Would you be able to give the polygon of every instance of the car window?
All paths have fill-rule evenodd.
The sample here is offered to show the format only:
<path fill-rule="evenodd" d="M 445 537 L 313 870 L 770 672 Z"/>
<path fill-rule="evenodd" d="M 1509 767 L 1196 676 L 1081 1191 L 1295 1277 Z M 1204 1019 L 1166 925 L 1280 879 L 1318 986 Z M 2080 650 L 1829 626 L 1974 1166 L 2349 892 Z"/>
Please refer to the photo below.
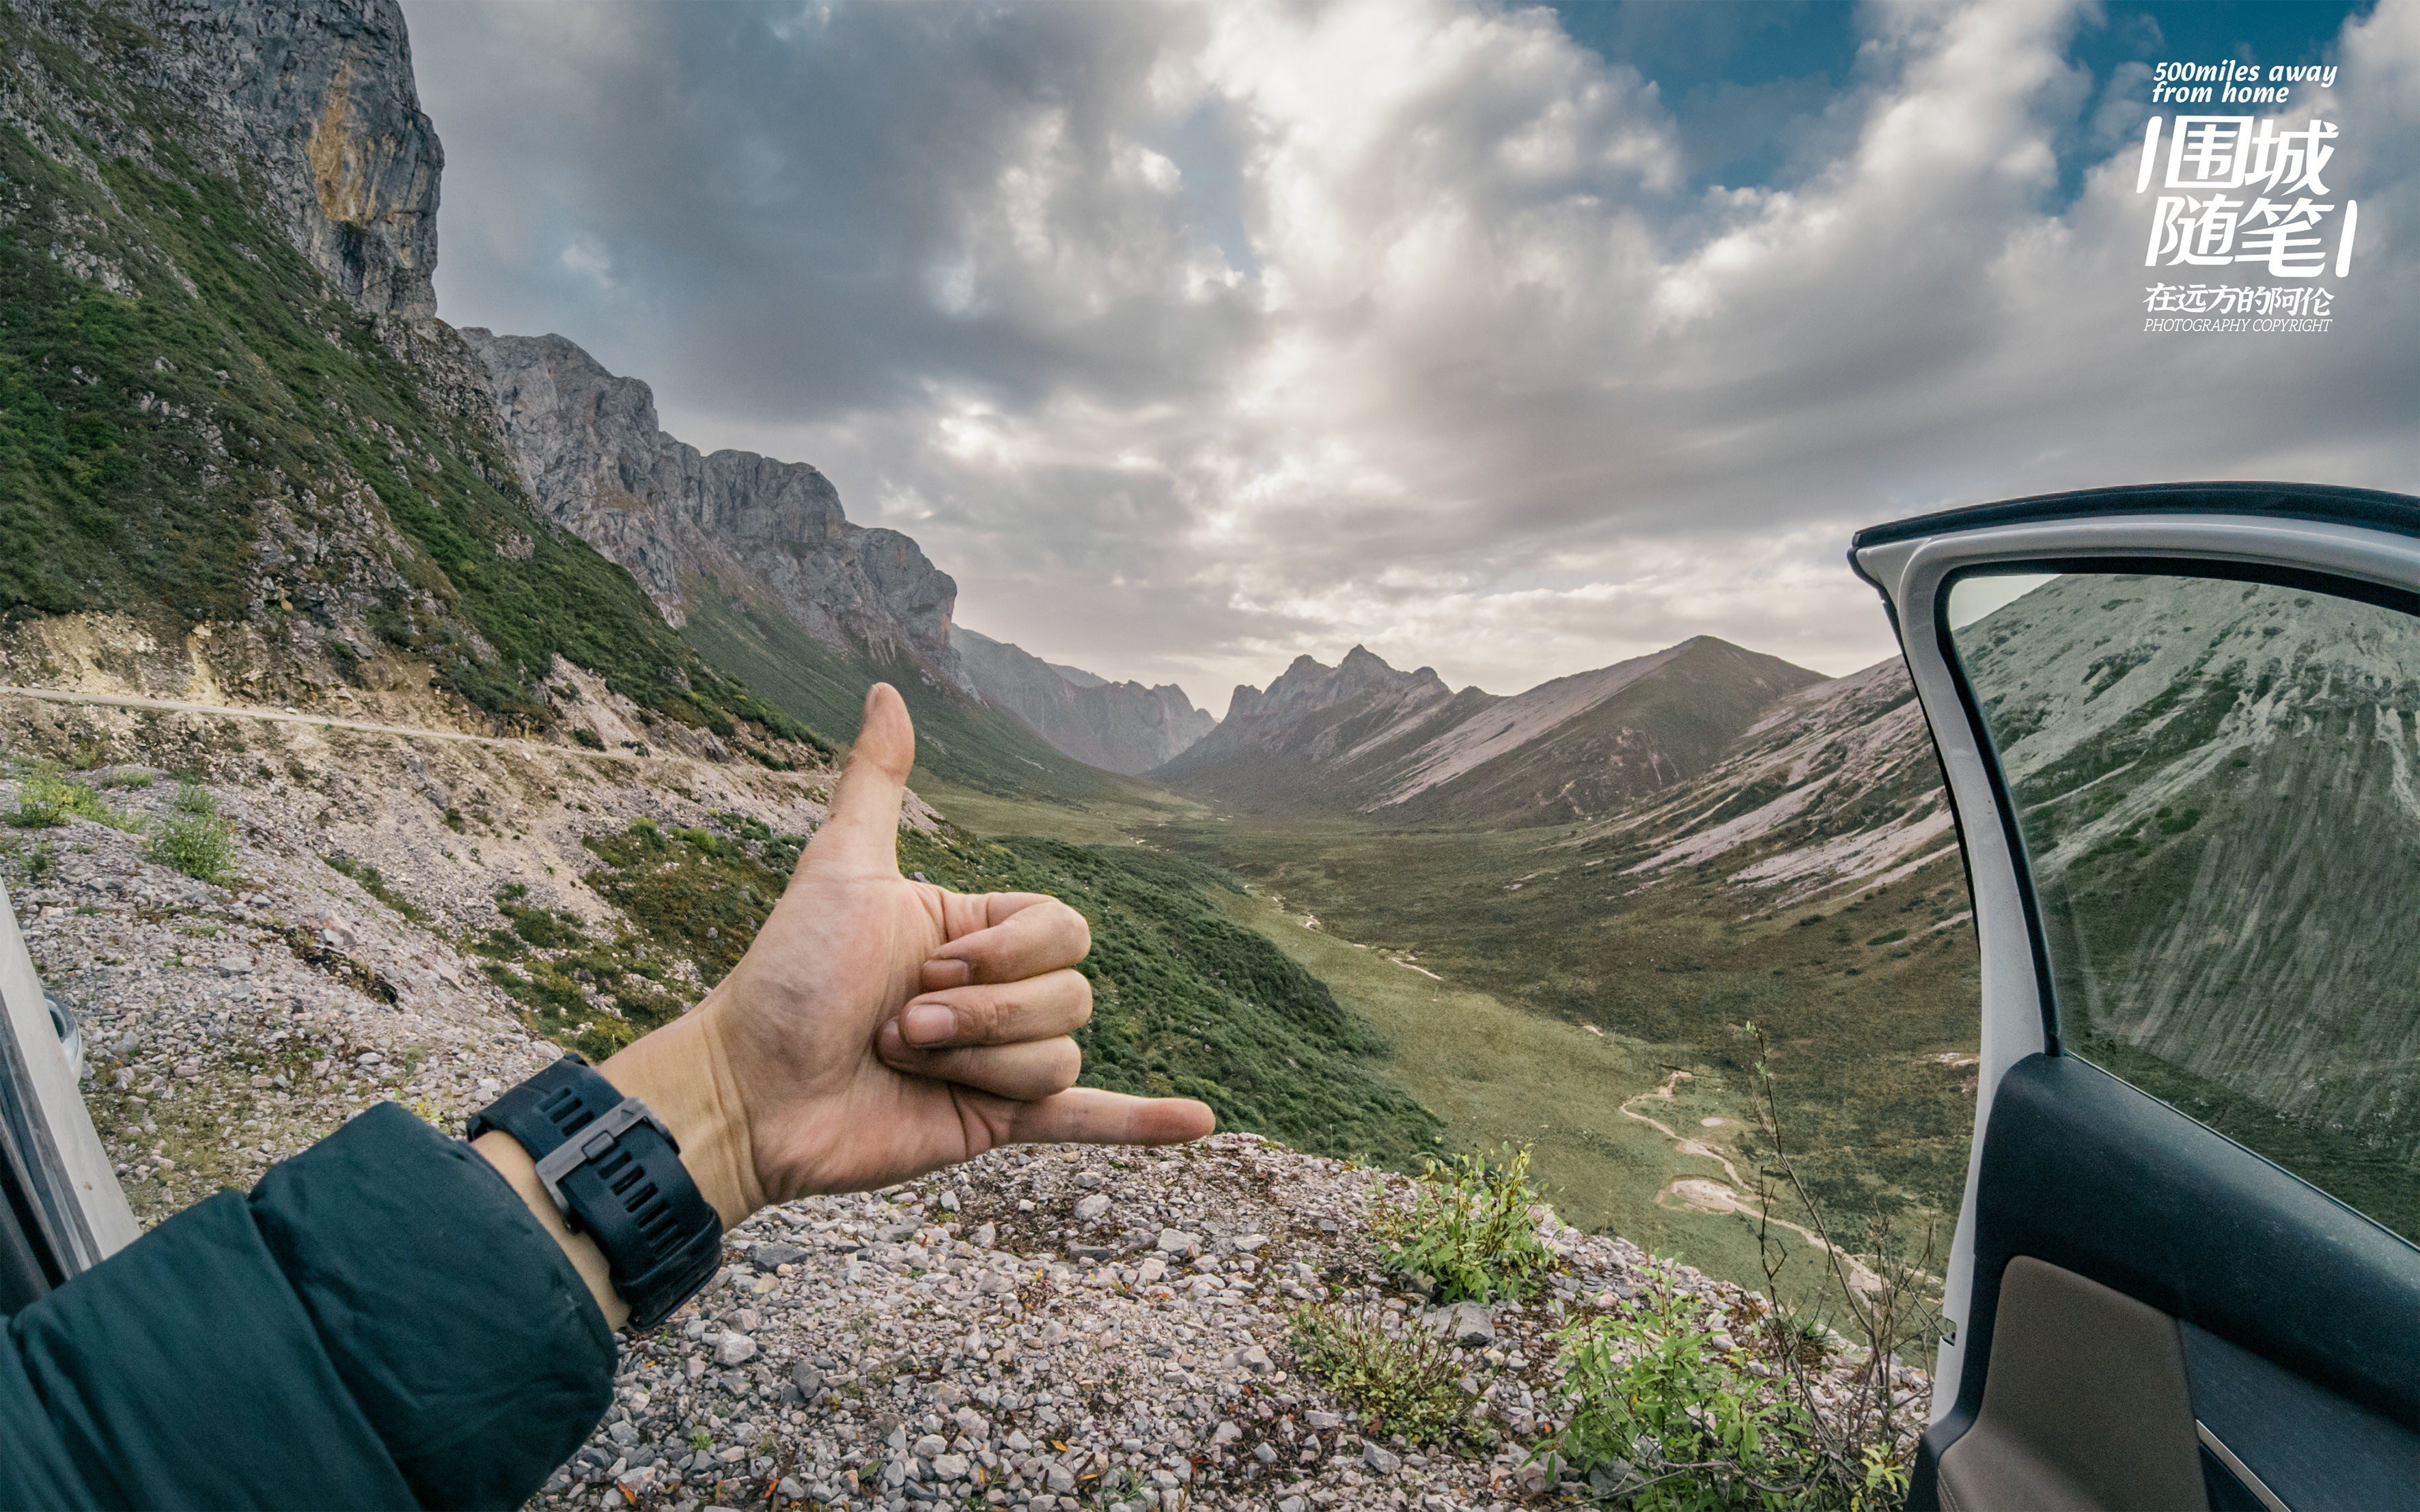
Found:
<path fill-rule="evenodd" d="M 2201 577 L 2074 573 L 2045 577 L 1970 576 L 1954 582 L 1947 603 L 1951 639 L 2012 798 L 2041 916 L 2064 1046 L 2227 1135 L 2407 1237 L 2420 1236 L 2420 623 L 2403 612 L 2304 588 Z"/>

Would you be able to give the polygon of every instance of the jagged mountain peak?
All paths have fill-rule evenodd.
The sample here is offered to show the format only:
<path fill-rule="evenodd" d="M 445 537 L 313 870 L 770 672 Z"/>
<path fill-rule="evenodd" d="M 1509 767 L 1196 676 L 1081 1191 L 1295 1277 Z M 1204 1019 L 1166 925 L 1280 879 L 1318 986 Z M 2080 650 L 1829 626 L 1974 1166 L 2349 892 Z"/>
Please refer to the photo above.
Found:
<path fill-rule="evenodd" d="M 1240 806 L 1284 810 L 1357 810 L 1388 818 L 1460 817 L 1515 824 L 1546 823 L 1602 814 L 1699 772 L 1776 700 L 1820 679 L 1817 674 L 1709 636 L 1696 636 L 1655 653 L 1550 681 L 1508 700 L 1471 687 L 1454 693 L 1432 667 L 1402 671 L 1358 644 L 1332 668 L 1300 656 L 1264 691 L 1239 686 L 1219 729 L 1157 774 L 1173 786 Z"/>
<path fill-rule="evenodd" d="M 743 599 L 774 603 L 826 645 L 887 662 L 905 656 L 948 672 L 956 584 L 901 532 L 849 522 L 832 484 L 814 466 L 732 449 L 705 454 L 660 430 L 651 391 L 644 381 L 613 374 L 575 343 L 558 334 L 524 338 L 471 327 L 461 333 L 488 368 L 498 411 L 531 491 L 549 517 L 630 570 L 671 624 L 683 625 L 703 582 Z"/>

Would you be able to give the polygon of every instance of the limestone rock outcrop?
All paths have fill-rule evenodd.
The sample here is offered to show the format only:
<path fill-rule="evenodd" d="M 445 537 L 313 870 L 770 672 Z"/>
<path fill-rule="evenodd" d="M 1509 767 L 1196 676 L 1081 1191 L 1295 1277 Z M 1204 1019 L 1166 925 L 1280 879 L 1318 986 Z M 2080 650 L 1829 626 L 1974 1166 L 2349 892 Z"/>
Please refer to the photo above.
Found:
<path fill-rule="evenodd" d="M 177 147 L 206 170 L 258 186 L 297 250 L 362 312 L 416 324 L 431 319 L 442 148 L 429 118 L 420 110 L 404 21 L 396 0 L 299 0 L 271 6 L 238 0 L 137 0 L 113 8 L 116 26 L 88 29 L 75 20 L 89 8 L 60 0 L 19 0 L 14 8 L 48 35 L 79 46 L 102 75 L 209 123 L 204 130 L 177 131 Z M 154 135 L 105 102 L 58 87 L 56 74 L 30 69 L 15 75 L 0 104 L 0 118 L 22 128 L 46 154 L 98 175 L 94 157 L 154 161 Z"/>
<path fill-rule="evenodd" d="M 1206 711 L 1196 709 L 1181 687 L 1170 684 L 1152 687 L 1134 681 L 1113 683 L 1082 671 L 1043 661 L 1013 644 L 997 641 L 959 625 L 952 636 L 965 687 L 985 700 L 1011 713 L 1060 750 L 1092 765 L 1131 775 L 1160 765 L 1203 737 L 1218 721 Z"/>
<path fill-rule="evenodd" d="M 497 411 L 528 486 L 544 514 L 629 570 L 672 624 L 683 624 L 696 593 L 708 584 L 738 596 L 770 596 L 799 624 L 826 644 L 888 660 L 908 656 L 948 670 L 956 585 L 904 533 L 848 522 L 833 484 L 814 467 L 734 450 L 705 454 L 661 431 L 648 384 L 611 373 L 576 344 L 559 335 L 512 336 L 469 327 L 460 333 L 488 367 Z"/>

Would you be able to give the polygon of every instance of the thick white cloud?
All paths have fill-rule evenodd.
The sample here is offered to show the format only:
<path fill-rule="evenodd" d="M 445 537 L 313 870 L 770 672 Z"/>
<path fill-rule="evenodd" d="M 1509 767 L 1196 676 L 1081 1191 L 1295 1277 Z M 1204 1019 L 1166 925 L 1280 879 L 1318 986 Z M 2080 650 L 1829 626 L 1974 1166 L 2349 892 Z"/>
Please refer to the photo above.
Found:
<path fill-rule="evenodd" d="M 1852 528 L 1924 508 L 2057 488 L 2168 478 L 2268 476 L 2412 488 L 2420 455 L 2420 273 L 2409 243 L 2420 146 L 2420 7 L 2390 0 L 2341 39 L 2342 76 L 2311 105 L 2345 126 L 2336 191 L 2362 199 L 2361 252 L 2324 336 L 2171 336 L 2140 329 L 2149 203 L 2133 190 L 2140 119 L 2064 58 L 2086 10 L 2052 5 L 1869 5 L 1856 81 L 1835 98 L 1786 187 L 1690 188 L 1687 144 L 1652 80 L 1572 45 L 1548 13 L 1458 0 L 1222 0 L 1171 6 L 410 7 L 424 95 L 449 150 L 439 292 L 447 317 L 512 331 L 558 330 L 655 386 L 668 428 L 689 440 L 814 460 L 836 479 L 854 517 L 907 529 L 960 580 L 967 624 L 1109 675 L 1179 681 L 1211 707 L 1305 649 L 1329 659 L 1353 643 L 1503 692 L 1706 632 L 1837 671 L 1889 650 L 1881 613 L 1840 562 Z M 2083 141 L 2102 156 L 2073 204 L 2059 205 L 2057 147 Z"/>

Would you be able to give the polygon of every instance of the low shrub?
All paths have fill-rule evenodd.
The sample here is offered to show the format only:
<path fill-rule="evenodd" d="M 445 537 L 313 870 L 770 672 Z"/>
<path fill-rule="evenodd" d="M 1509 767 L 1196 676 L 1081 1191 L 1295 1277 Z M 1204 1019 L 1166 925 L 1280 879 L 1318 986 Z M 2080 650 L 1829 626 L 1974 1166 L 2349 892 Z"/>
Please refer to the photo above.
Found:
<path fill-rule="evenodd" d="M 1361 1419 L 1365 1432 L 1399 1435 L 1413 1443 L 1441 1444 L 1481 1433 L 1471 1414 L 1481 1397 L 1463 1361 L 1441 1336 L 1376 1307 L 1351 1309 L 1323 1303 L 1301 1310 L 1294 1318 L 1293 1347 L 1305 1370 L 1331 1389 Z"/>
<path fill-rule="evenodd" d="M 1829 1505 L 1811 1414 L 1752 1367 L 1750 1353 L 1733 1340 L 1704 1301 L 1678 1290 L 1668 1262 L 1650 1262 L 1646 1284 L 1623 1310 L 1573 1325 L 1555 1335 L 1572 1412 L 1567 1424 L 1543 1445 L 1589 1479 L 1593 1489 L 1640 1512 L 1707 1512 Z"/>
<path fill-rule="evenodd" d="M 19 827 L 52 827 L 64 824 L 69 816 L 82 817 L 118 828 L 130 827 L 127 816 L 110 806 L 93 787 L 36 772 L 19 780 L 17 808 L 7 816 L 8 823 Z"/>
<path fill-rule="evenodd" d="M 152 859 L 197 880 L 216 883 L 231 869 L 235 856 L 234 825 L 220 814 L 215 797 L 203 785 L 190 780 L 180 784 L 170 813 L 152 829 L 147 847 Z"/>
<path fill-rule="evenodd" d="M 1379 1199 L 1370 1217 L 1371 1233 L 1382 1246 L 1382 1261 L 1388 1270 L 1404 1275 L 1423 1275 L 1435 1281 L 1439 1301 L 1488 1302 L 1499 1296 L 1515 1299 L 1558 1264 L 1556 1253 L 1540 1240 L 1534 1209 L 1541 1200 L 1528 1181 L 1532 1149 L 1525 1145 L 1497 1157 L 1461 1156 L 1449 1163 L 1427 1160 L 1408 1205 Z"/>

